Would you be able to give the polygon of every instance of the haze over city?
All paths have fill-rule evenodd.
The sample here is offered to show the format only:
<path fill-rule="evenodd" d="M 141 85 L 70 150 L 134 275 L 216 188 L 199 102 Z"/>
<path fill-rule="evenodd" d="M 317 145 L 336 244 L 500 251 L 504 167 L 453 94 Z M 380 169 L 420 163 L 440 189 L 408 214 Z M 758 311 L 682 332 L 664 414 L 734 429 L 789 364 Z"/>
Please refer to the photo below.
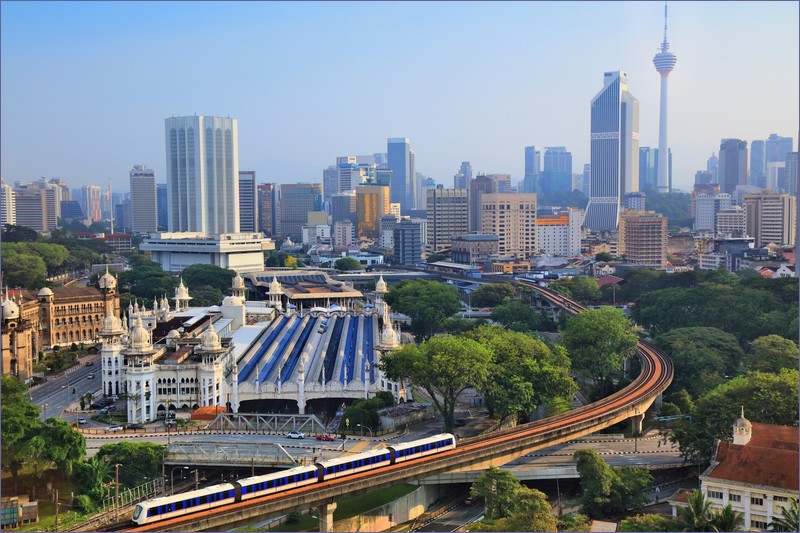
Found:
<path fill-rule="evenodd" d="M 258 171 L 259 182 L 320 182 L 321 172 L 339 156 L 385 152 L 387 137 L 408 137 L 416 150 L 418 171 L 449 187 L 461 161 L 470 161 L 476 172 L 511 173 L 514 184 L 523 178 L 523 146 L 565 146 L 572 154 L 576 173 L 589 159 L 589 102 L 602 87 L 603 71 L 626 70 L 631 93 L 640 101 L 640 146 L 658 147 L 659 76 L 651 62 L 663 38 L 663 2 L 229 2 L 4 2 L 2 6 L 1 175 L 6 183 L 59 176 L 75 187 L 114 180 L 114 190 L 127 191 L 131 165 L 142 163 L 156 170 L 158 182 L 165 182 L 164 118 L 195 114 L 236 117 L 239 121 L 239 169 Z M 797 2 L 670 2 L 668 39 L 678 61 L 669 81 L 669 144 L 673 153 L 673 186 L 686 191 L 722 138 L 765 139 L 772 133 L 797 138 L 799 109 L 798 8 Z"/>

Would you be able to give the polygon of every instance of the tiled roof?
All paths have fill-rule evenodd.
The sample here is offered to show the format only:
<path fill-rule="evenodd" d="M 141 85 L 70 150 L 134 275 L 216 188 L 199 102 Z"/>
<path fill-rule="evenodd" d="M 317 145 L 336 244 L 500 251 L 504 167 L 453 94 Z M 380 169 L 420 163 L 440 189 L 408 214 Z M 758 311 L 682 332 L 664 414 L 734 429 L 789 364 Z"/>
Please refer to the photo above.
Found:
<path fill-rule="evenodd" d="M 598 279 L 597 282 L 598 286 L 602 287 L 606 285 L 617 284 L 625 280 L 624 279 L 616 276 L 611 275 L 607 275 Z"/>
<path fill-rule="evenodd" d="M 753 436 L 748 444 L 743 446 L 724 441 L 718 443 L 715 459 L 719 464 L 709 469 L 705 475 L 710 478 L 779 488 L 787 490 L 797 491 L 799 487 L 798 476 L 799 457 L 798 446 L 798 428 L 754 423 L 752 429 Z"/>

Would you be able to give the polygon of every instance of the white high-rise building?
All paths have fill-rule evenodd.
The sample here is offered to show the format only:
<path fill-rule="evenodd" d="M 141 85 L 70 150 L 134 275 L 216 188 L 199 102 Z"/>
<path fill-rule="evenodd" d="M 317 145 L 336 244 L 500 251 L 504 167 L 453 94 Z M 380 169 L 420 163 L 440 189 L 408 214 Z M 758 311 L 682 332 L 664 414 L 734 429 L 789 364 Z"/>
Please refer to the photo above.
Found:
<path fill-rule="evenodd" d="M 667 7 L 665 3 L 664 12 L 665 19 L 664 24 L 664 39 L 661 45 L 661 51 L 654 56 L 653 62 L 661 77 L 660 116 L 658 165 L 657 180 L 657 188 L 658 192 L 666 193 L 670 192 L 671 184 L 669 179 L 668 166 L 667 121 L 667 101 L 668 75 L 673 69 L 677 61 L 676 55 L 669 51 L 669 44 L 667 40 Z"/>
<path fill-rule="evenodd" d="M 693 229 L 696 231 L 705 231 L 714 234 L 717 232 L 716 224 L 717 220 L 717 214 L 721 211 L 730 209 L 732 205 L 732 196 L 726 193 L 718 193 L 716 194 L 699 194 L 695 196 L 695 217 Z"/>
<path fill-rule="evenodd" d="M 591 102 L 591 131 L 590 144 L 591 186 L 590 199 L 583 224 L 593 231 L 615 231 L 619 222 L 621 197 L 628 192 L 638 192 L 639 188 L 638 178 L 639 174 L 639 101 L 628 91 L 627 74 L 623 71 L 604 72 L 604 86 Z"/>
<path fill-rule="evenodd" d="M 8 184 L 0 184 L 0 225 L 10 224 L 15 225 L 16 223 L 16 208 L 15 195 L 13 190 Z"/>
<path fill-rule="evenodd" d="M 238 141 L 238 119 L 197 115 L 165 118 L 169 220 L 169 232 L 200 232 L 208 236 L 239 232 Z"/>
<path fill-rule="evenodd" d="M 238 175 L 239 181 L 239 188 L 240 232 L 255 232 L 259 231 L 258 225 L 259 217 L 258 211 L 256 171 L 239 171 Z"/>
<path fill-rule="evenodd" d="M 157 190 L 155 178 L 155 171 L 143 165 L 135 165 L 130 173 L 131 207 L 131 230 L 136 233 L 154 232 L 158 230 L 157 218 Z"/>

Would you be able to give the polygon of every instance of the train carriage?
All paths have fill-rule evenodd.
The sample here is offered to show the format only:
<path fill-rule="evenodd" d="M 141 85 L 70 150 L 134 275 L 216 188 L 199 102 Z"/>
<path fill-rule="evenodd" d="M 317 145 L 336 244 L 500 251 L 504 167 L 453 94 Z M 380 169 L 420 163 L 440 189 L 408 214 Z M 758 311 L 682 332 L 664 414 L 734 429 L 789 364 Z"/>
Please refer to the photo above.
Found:
<path fill-rule="evenodd" d="M 316 463 L 319 481 L 324 481 L 391 464 L 391 454 L 389 448 L 378 449 L 352 455 L 348 455 L 333 459 Z"/>
<path fill-rule="evenodd" d="M 137 504 L 134 510 L 133 521 L 140 525 L 175 517 L 228 504 L 235 502 L 236 485 L 229 483 L 225 483 L 185 493 L 162 497 Z"/>
<path fill-rule="evenodd" d="M 406 443 L 401 443 L 391 446 L 393 458 L 393 464 L 402 462 L 442 452 L 456 447 L 454 435 L 445 433 L 422 439 Z"/>
<path fill-rule="evenodd" d="M 236 484 L 241 486 L 241 497 L 237 501 L 250 499 L 268 494 L 315 483 L 318 481 L 318 470 L 317 466 L 303 466 L 272 473 L 238 480 Z"/>

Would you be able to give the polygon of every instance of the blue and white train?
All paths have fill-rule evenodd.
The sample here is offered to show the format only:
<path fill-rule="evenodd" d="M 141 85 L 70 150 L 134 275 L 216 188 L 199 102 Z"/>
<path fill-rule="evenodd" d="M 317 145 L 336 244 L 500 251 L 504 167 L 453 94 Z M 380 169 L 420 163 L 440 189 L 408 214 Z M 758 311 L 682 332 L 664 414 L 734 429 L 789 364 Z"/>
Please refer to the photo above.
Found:
<path fill-rule="evenodd" d="M 171 496 L 157 498 L 137 504 L 134 510 L 132 521 L 141 525 L 227 505 L 266 495 L 378 468 L 438 453 L 455 448 L 457 439 L 451 434 L 440 434 L 434 436 L 409 442 L 396 444 L 382 449 L 369 451 L 325 461 L 318 462 L 313 465 L 297 467 L 282 471 L 260 476 L 251 477 Z"/>

